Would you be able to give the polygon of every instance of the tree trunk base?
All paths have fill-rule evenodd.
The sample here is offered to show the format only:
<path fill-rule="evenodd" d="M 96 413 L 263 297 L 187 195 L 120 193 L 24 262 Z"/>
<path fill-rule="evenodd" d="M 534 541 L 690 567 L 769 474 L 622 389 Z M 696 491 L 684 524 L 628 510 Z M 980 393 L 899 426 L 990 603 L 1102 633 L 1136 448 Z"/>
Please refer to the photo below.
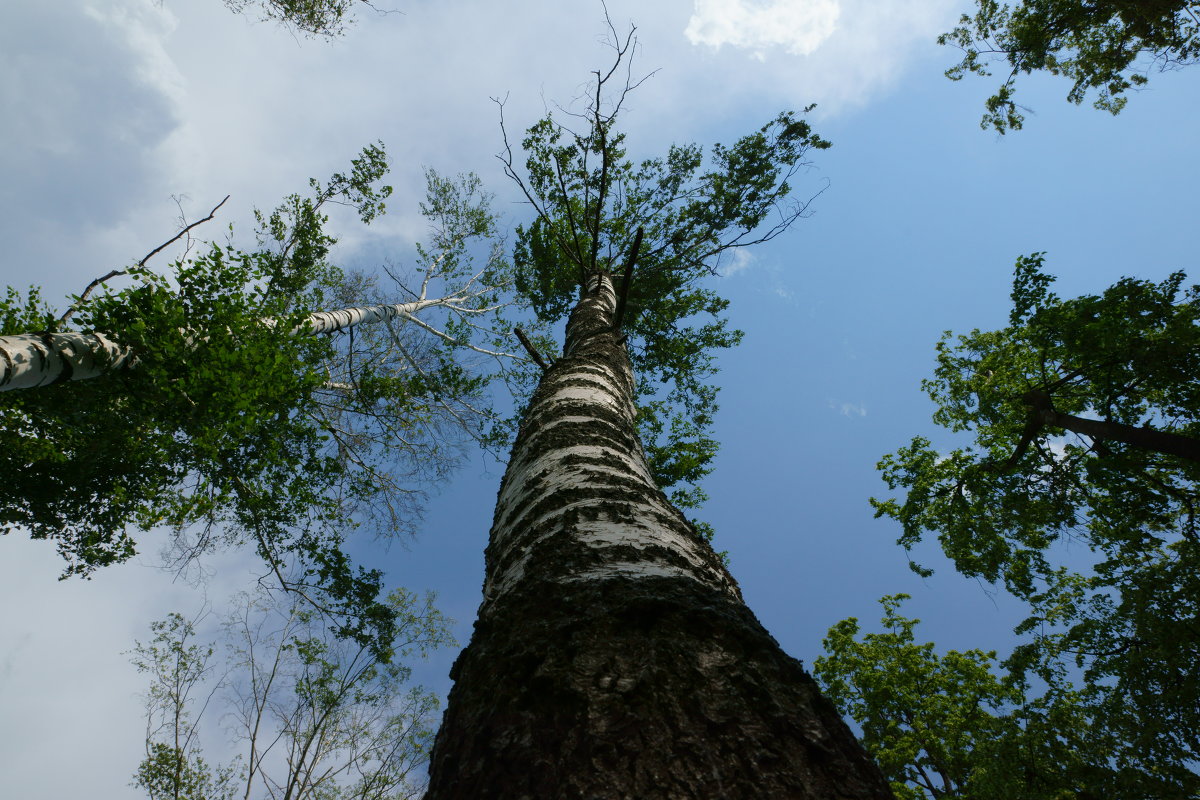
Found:
<path fill-rule="evenodd" d="M 580 798 L 588 800 L 724 800 L 892 798 L 885 779 L 798 660 L 787 656 L 744 604 L 683 577 L 644 577 L 570 583 L 529 581 L 491 606 L 476 624 L 473 640 L 454 665 L 455 686 L 432 756 L 432 777 L 426 800 Z"/>

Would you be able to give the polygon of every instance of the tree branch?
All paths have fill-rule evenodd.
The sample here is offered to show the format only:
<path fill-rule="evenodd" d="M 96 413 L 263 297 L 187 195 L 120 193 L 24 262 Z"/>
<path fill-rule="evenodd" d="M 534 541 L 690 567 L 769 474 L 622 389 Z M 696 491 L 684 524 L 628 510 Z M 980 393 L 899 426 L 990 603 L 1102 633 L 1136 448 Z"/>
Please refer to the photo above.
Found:
<path fill-rule="evenodd" d="M 620 331 L 622 326 L 635 263 L 637 259 L 644 233 L 643 227 L 639 226 L 636 232 L 626 260 L 622 281 L 618 295 L 614 319 L 614 331 Z"/>
<path fill-rule="evenodd" d="M 1043 391 L 1031 389 L 1020 398 L 1030 409 L 1029 418 L 1014 452 L 1002 464 L 991 463 L 982 465 L 988 472 L 1006 472 L 1014 468 L 1042 429 L 1047 426 L 1059 428 L 1089 437 L 1094 440 L 1121 442 L 1137 448 L 1200 463 L 1200 440 L 1193 437 L 1162 431 L 1146 426 L 1134 426 L 1116 422 L 1090 419 L 1056 411 L 1053 407 L 1051 395 Z"/>
<path fill-rule="evenodd" d="M 542 369 L 543 373 L 549 369 L 549 366 L 541 355 L 535 348 L 525 333 L 520 327 L 516 327 L 513 332 L 536 364 Z"/>
<path fill-rule="evenodd" d="M 1027 403 L 1043 424 L 1061 428 L 1093 438 L 1121 442 L 1135 447 L 1200 463 L 1200 441 L 1192 437 L 1162 431 L 1146 426 L 1139 427 L 1116 422 L 1088 419 L 1055 411 L 1051 404 L 1051 398 L 1043 392 L 1030 391 L 1021 398 Z"/>

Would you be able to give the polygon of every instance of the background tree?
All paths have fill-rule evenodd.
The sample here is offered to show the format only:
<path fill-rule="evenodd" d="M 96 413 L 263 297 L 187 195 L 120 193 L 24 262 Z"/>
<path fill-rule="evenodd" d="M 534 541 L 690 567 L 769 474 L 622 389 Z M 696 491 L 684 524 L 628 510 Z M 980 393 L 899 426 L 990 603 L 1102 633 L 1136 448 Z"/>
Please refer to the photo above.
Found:
<path fill-rule="evenodd" d="M 498 497 L 486 558 L 484 597 L 472 638 L 451 671 L 455 682 L 433 752 L 428 800 L 580 796 L 606 798 L 724 797 L 888 798 L 887 784 L 798 661 L 786 655 L 746 608 L 736 583 L 701 532 L 670 503 L 661 486 L 694 477 L 648 455 L 637 434 L 638 378 L 650 373 L 674 379 L 678 405 L 712 403 L 703 388 L 712 368 L 706 348 L 730 343 L 721 321 L 691 328 L 689 316 L 723 311 L 725 302 L 698 286 L 730 247 L 779 232 L 753 233 L 766 219 L 793 221 L 803 209 L 788 205 L 789 180 L 809 150 L 828 146 L 801 120 L 787 113 L 728 148 L 713 148 L 711 169 L 702 172 L 699 148 L 674 147 L 666 159 L 629 163 L 614 124 L 631 81 L 609 99 L 605 88 L 629 54 L 634 39 L 613 34 L 615 67 L 596 73 L 595 92 L 574 133 L 546 119 L 532 126 L 526 138 L 527 173 L 518 176 L 510 150 L 503 157 L 534 207 L 535 221 L 517 233 L 518 282 L 544 319 L 570 310 L 561 355 L 548 366 L 525 410 Z"/>
<path fill-rule="evenodd" d="M 324 621 L 294 598 L 282 604 L 266 593 L 243 597 L 240 607 L 225 624 L 221 643 L 196 644 L 196 623 L 174 613 L 151 626 L 155 638 L 133 650 L 133 663 L 152 680 L 147 698 L 146 754 L 133 780 L 153 800 L 219 800 L 256 797 L 295 800 L 390 800 L 419 797 L 437 697 L 421 688 L 407 686 L 412 671 L 405 662 L 451 643 L 447 621 L 431 603 L 401 589 L 390 594 L 386 605 L 395 618 L 393 648 L 384 659 L 371 649 L 337 637 Z M 218 725 L 234 740 L 230 750 L 240 752 L 231 762 L 214 766 L 205 760 L 200 743 L 202 731 Z M 226 657 L 224 673 L 218 667 L 218 651 Z"/>
<path fill-rule="evenodd" d="M 389 616 L 377 600 L 381 573 L 354 567 L 341 547 L 350 530 L 364 522 L 385 536 L 407 531 L 420 507 L 420 480 L 438 480 L 455 461 L 455 448 L 465 435 L 486 441 L 493 421 L 482 394 L 491 373 L 514 358 L 497 348 L 491 331 L 507 279 L 488 202 L 475 177 L 449 181 L 431 172 L 424 212 L 432 224 L 432 244 L 419 250 L 415 286 L 396 285 L 408 303 L 361 307 L 378 293 L 363 277 L 347 276 L 326 259 L 336 240 L 325 231 L 327 204 L 348 203 L 366 223 L 382 212 L 389 189 L 378 185 L 387 168 L 382 148 L 370 147 L 346 174 L 312 186 L 312 197 L 291 196 L 273 213 L 259 215 L 259 249 L 244 252 L 231 245 L 206 245 L 172 265 L 171 276 L 157 275 L 141 264 L 127 270 L 136 283 L 117 291 L 104 282 L 122 274 L 116 270 L 86 290 L 63 315 L 54 314 L 34 289 L 25 297 L 10 289 L 0 308 L 0 333 L 41 332 L 15 339 L 70 340 L 103 332 L 122 355 L 120 370 L 102 361 L 104 377 L 0 394 L 5 411 L 0 424 L 0 525 L 56 542 L 73 575 L 127 559 L 135 553 L 134 531 L 164 526 L 172 531 L 177 566 L 215 547 L 245 542 L 253 546 L 278 581 L 343 620 L 345 633 L 386 638 Z M 332 302 L 361 306 L 314 316 Z M 66 378 L 82 359 L 59 358 Z M 83 334 L 57 334 L 71 318 Z M 379 323 L 366 333 L 353 325 L 362 319 Z M 312 336 L 313 330 L 350 331 L 339 336 Z"/>
<path fill-rule="evenodd" d="M 1029 682 L 996 674 L 996 653 L 974 650 L 936 654 L 933 643 L 916 643 L 914 630 L 919 620 L 903 617 L 897 610 L 907 595 L 883 597 L 883 632 L 862 634 L 856 618 L 845 619 L 831 628 L 823 643 L 826 654 L 816 660 L 813 673 L 827 696 L 862 728 L 864 745 L 892 783 L 896 797 L 906 800 L 1025 798 L 1029 800 L 1061 800 L 1141 796 L 1122 792 L 1106 761 L 1113 739 L 1105 729 L 1092 727 L 1085 705 L 1068 683 L 1039 697 L 1031 696 Z"/>
<path fill-rule="evenodd" d="M 955 81 L 969 73 L 990 76 L 989 65 L 997 60 L 1007 62 L 1009 73 L 997 92 L 987 100 L 981 127 L 991 126 L 1000 133 L 1021 128 L 1024 118 L 1014 98 L 1017 76 L 1043 70 L 1073 81 L 1066 99 L 1077 104 L 1096 91 L 1095 107 L 1116 114 L 1125 106 L 1128 91 L 1146 85 L 1150 71 L 1167 71 L 1193 63 L 1200 54 L 1200 4 L 1191 0 L 1144 2 L 1137 0 L 1023 0 L 1013 7 L 995 0 L 978 0 L 975 15 L 962 15 L 959 27 L 939 37 L 939 43 L 956 45 L 964 52 L 961 62 L 946 72 Z"/>
<path fill-rule="evenodd" d="M 1200 639 L 1194 610 L 1200 606 L 1196 520 L 1200 399 L 1194 378 L 1200 356 L 1200 288 L 1184 286 L 1185 275 L 1177 272 L 1161 283 L 1125 278 L 1100 294 L 1062 300 L 1048 290 L 1053 279 L 1042 271 L 1042 253 L 1018 260 L 1009 327 L 940 341 L 936 376 L 923 384 L 938 407 L 933 419 L 953 431 L 970 433 L 974 444 L 943 454 L 922 437 L 880 462 L 888 486 L 906 490 L 905 499 L 873 500 L 878 515 L 894 518 L 904 526 L 900 543 L 910 548 L 931 532 L 962 574 L 998 583 L 1030 605 L 1030 616 L 1016 630 L 1029 638 L 1006 662 L 1018 681 L 1033 675 L 1054 689 L 1078 670 L 1085 688 L 1080 699 L 1095 728 L 1113 735 L 1112 765 L 1123 775 L 1145 781 L 1136 796 L 1187 796 L 1200 786 L 1194 766 L 1200 751 L 1200 685 L 1196 680 Z M 1087 558 L 1062 546 L 1084 544 Z"/>

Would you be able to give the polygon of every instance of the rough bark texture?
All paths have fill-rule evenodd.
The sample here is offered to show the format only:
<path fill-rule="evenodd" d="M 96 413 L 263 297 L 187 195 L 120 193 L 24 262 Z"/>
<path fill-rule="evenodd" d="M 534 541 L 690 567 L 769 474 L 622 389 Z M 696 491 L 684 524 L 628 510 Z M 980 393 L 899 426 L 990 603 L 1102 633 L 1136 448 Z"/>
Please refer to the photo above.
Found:
<path fill-rule="evenodd" d="M 459 798 L 568 798 L 642 800 L 661 798 L 783 798 L 839 800 L 892 797 L 884 778 L 799 662 L 785 654 L 743 603 L 736 584 L 713 551 L 653 484 L 634 426 L 633 377 L 622 342 L 612 323 L 616 302 L 610 281 L 604 276 L 578 305 L 568 324 L 565 354 L 547 372 L 527 411 L 500 491 L 489 545 L 483 602 L 471 642 L 453 667 L 454 686 L 433 753 L 428 800 Z"/>

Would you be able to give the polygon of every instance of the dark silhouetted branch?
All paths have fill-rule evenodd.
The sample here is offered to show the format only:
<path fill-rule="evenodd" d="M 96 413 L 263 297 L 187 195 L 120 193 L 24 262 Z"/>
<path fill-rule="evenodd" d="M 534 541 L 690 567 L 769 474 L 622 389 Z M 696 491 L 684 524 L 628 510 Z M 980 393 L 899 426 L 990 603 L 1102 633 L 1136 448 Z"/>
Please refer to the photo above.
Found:
<path fill-rule="evenodd" d="M 533 361 L 539 365 L 543 372 L 548 370 L 549 366 L 541 355 L 536 349 L 525 333 L 520 327 L 515 327 L 514 333 Z"/>
<path fill-rule="evenodd" d="M 1049 396 L 1040 392 L 1028 392 L 1024 398 L 1044 424 L 1061 428 L 1096 439 L 1121 442 L 1135 447 L 1200 463 L 1200 441 L 1192 437 L 1162 431 L 1149 427 L 1139 427 L 1116 422 L 1089 419 L 1055 411 L 1051 406 Z"/>
<path fill-rule="evenodd" d="M 631 286 L 633 269 L 635 265 L 643 238 L 644 228 L 638 227 L 627 257 L 621 284 L 617 299 L 617 305 L 614 317 L 614 330 L 620 331 L 622 325 L 629 291 Z"/>
<path fill-rule="evenodd" d="M 984 465 L 985 470 L 992 472 L 1006 472 L 1014 468 L 1039 432 L 1047 426 L 1059 428 L 1089 437 L 1094 441 L 1120 442 L 1141 449 L 1173 456 L 1200 463 L 1200 440 L 1193 437 L 1161 431 L 1147 426 L 1139 427 L 1116 422 L 1090 419 L 1055 411 L 1049 393 L 1032 389 L 1020 398 L 1030 409 L 1029 418 L 1014 452 L 1004 462 Z"/>

